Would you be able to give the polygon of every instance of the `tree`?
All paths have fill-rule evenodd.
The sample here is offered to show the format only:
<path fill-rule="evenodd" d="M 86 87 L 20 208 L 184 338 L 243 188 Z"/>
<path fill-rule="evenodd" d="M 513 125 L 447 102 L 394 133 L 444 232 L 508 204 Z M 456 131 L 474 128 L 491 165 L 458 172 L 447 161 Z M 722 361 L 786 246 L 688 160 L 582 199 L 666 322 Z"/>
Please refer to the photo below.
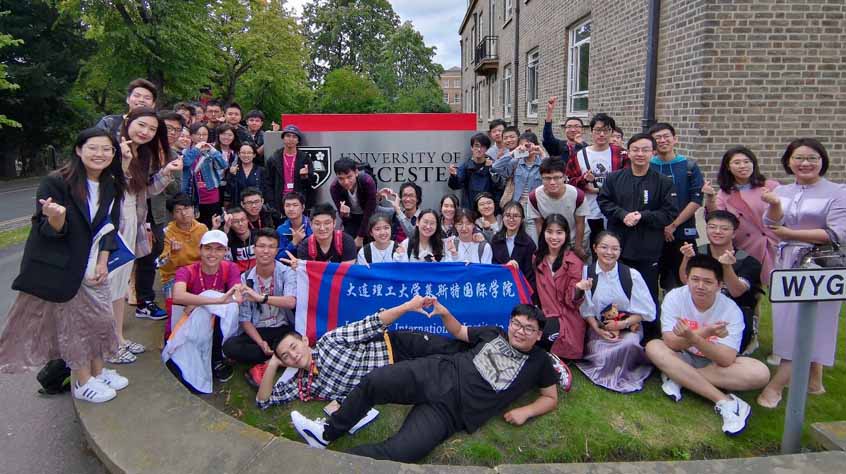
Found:
<path fill-rule="evenodd" d="M 7 80 L 7 67 L 4 61 L 0 63 L 0 90 L 15 90 L 20 89 L 18 85 Z M 19 46 L 24 43 L 21 39 L 16 39 L 11 35 L 3 33 L 0 33 L 0 50 L 10 46 Z M 21 127 L 20 123 L 14 120 L 10 119 L 4 114 L 0 114 L 0 130 L 5 126 L 16 127 Z M 10 12 L 8 11 L 0 11 L 0 17 L 6 17 Z"/>
<path fill-rule="evenodd" d="M 215 95 L 227 102 L 235 98 L 239 81 L 247 79 L 250 84 L 270 85 L 271 91 L 283 94 L 296 91 L 293 95 L 302 95 L 307 80 L 305 69 L 308 59 L 300 27 L 285 9 L 281 0 L 258 1 L 230 0 L 220 0 L 214 11 L 214 36 L 220 42 L 216 50 L 213 79 Z"/>
<path fill-rule="evenodd" d="M 351 69 L 345 67 L 334 70 L 326 75 L 324 82 L 319 92 L 317 106 L 318 112 L 325 113 L 371 113 L 385 111 L 387 104 L 379 89 L 373 81 Z"/>
<path fill-rule="evenodd" d="M 21 128 L 0 128 L 0 143 L 2 147 L 2 176 L 16 176 L 15 164 L 19 160 L 24 174 L 37 173 L 43 164 L 35 159 L 48 145 L 60 150 L 69 145 L 79 130 L 92 125 L 94 117 L 89 116 L 69 98 L 69 93 L 80 69 L 80 63 L 93 52 L 93 44 L 85 39 L 83 26 L 71 18 L 61 15 L 52 2 L 44 0 L 0 1 L 0 10 L 9 10 L 9 15 L 0 16 L 0 29 L 24 41 L 0 50 L 0 64 L 6 65 L 9 78 L 21 87 L 13 94 L 0 94 L 0 110 L 7 111 L 11 118 L 21 123 Z"/>
<path fill-rule="evenodd" d="M 374 71 L 374 80 L 390 103 L 392 110 L 399 112 L 448 112 L 449 108 L 443 103 L 442 92 L 438 83 L 439 77 L 443 72 L 443 66 L 433 62 L 436 51 L 436 47 L 427 47 L 421 35 L 408 20 L 392 33 L 380 51 L 380 60 Z"/>
<path fill-rule="evenodd" d="M 209 85 L 215 54 L 216 41 L 210 19 L 208 3 L 202 0 L 59 0 L 63 12 L 79 18 L 83 24 L 88 25 L 87 37 L 97 42 L 97 53 L 84 67 L 82 78 L 85 82 L 79 84 L 84 92 L 102 96 L 103 90 L 114 91 L 104 105 L 110 110 L 99 110 L 100 113 L 123 111 L 123 86 L 134 78 L 145 77 L 159 87 L 159 103 L 166 103 L 168 97 L 195 97 L 200 88 Z"/>
<path fill-rule="evenodd" d="M 309 66 L 309 76 L 314 83 L 320 84 L 326 74 L 343 66 L 357 72 L 369 74 L 379 61 L 382 46 L 399 23 L 399 18 L 387 0 L 315 0 L 305 5 L 302 16 L 302 21 L 305 35 L 311 48 L 311 62 Z"/>

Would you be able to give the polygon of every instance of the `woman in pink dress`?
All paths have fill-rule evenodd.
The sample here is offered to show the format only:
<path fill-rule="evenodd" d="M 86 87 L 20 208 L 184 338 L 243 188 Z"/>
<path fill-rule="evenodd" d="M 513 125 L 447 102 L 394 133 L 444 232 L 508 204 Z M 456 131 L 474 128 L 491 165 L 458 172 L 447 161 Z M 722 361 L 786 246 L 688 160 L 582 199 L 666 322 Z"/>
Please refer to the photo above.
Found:
<path fill-rule="evenodd" d="M 761 195 L 767 191 L 773 191 L 780 183 L 767 179 L 761 174 L 757 158 L 751 150 L 741 145 L 729 149 L 723 156 L 718 175 L 719 192 L 715 191 L 708 180 L 701 190 L 705 196 L 705 206 L 707 211 L 726 210 L 738 217 L 740 224 L 735 235 L 735 246 L 757 259 L 762 264 L 761 281 L 764 285 L 769 285 L 769 275 L 773 268 L 775 252 L 779 239 L 763 222 L 763 217 L 767 204 L 761 200 Z"/>
<path fill-rule="evenodd" d="M 786 173 L 795 176 L 795 182 L 763 193 L 761 198 L 769 205 L 764 218 L 764 223 L 769 226 L 780 240 L 775 262 L 775 269 L 799 268 L 804 254 L 815 245 L 846 244 L 846 188 L 824 178 L 830 162 L 828 155 L 822 144 L 811 138 L 796 139 L 788 145 L 781 161 Z M 783 389 L 790 381 L 798 303 L 773 303 L 773 353 L 782 359 L 776 373 L 758 398 L 758 404 L 767 408 L 775 408 L 781 400 Z M 841 306 L 839 301 L 817 303 L 817 316 L 814 331 L 812 361 L 808 392 L 812 394 L 821 394 L 825 392 L 822 382 L 822 365 L 832 366 L 834 362 L 838 322 Z"/>

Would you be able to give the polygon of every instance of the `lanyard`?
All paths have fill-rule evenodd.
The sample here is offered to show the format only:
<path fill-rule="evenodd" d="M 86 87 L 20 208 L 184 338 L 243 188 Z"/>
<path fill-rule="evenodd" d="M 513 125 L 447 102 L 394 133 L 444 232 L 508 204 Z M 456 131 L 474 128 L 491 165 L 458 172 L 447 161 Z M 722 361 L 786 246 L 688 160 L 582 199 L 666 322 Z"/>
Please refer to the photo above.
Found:
<path fill-rule="evenodd" d="M 200 268 L 198 274 L 199 272 L 199 278 L 201 286 L 201 293 L 208 289 L 216 289 L 218 282 L 218 277 L 220 274 L 220 269 L 215 273 L 213 282 L 211 287 L 206 287 L 205 282 L 203 276 L 202 268 Z"/>
<path fill-rule="evenodd" d="M 298 388 L 298 394 L 301 401 L 310 401 L 314 398 L 311 395 L 311 389 L 313 381 L 313 377 L 315 372 L 315 363 L 313 357 L 309 366 L 308 373 L 308 377 L 305 392 L 305 394 L 302 385 L 302 380 L 303 378 L 302 371 L 300 371 L 297 384 Z"/>
<path fill-rule="evenodd" d="M 266 292 L 266 289 L 263 284 L 263 280 L 256 271 L 256 276 L 258 280 L 260 293 L 264 295 L 268 295 L 273 296 L 274 286 L 275 288 L 275 282 L 272 274 L 269 287 Z"/>

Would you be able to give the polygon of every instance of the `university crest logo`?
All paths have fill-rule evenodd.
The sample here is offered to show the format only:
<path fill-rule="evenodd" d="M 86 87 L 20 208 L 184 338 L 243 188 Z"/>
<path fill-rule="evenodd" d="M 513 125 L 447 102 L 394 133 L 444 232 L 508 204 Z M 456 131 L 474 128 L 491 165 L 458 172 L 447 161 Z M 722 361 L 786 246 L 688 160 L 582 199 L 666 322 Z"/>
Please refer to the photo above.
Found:
<path fill-rule="evenodd" d="M 313 189 L 318 189 L 327 181 L 332 171 L 331 147 L 299 147 L 299 150 L 304 152 L 312 161 L 314 171 L 318 176 L 318 181 L 313 187 Z"/>

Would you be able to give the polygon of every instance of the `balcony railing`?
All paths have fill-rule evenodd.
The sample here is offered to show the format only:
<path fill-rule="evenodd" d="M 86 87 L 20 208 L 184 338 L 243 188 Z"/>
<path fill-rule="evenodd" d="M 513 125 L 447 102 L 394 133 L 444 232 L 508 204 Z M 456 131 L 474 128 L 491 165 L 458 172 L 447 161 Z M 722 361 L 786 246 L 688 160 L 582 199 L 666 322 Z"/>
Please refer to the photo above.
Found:
<path fill-rule="evenodd" d="M 496 72 L 498 68 L 499 57 L 498 52 L 498 36 L 485 36 L 475 48 L 474 64 L 476 72 L 480 74 L 487 74 Z"/>

